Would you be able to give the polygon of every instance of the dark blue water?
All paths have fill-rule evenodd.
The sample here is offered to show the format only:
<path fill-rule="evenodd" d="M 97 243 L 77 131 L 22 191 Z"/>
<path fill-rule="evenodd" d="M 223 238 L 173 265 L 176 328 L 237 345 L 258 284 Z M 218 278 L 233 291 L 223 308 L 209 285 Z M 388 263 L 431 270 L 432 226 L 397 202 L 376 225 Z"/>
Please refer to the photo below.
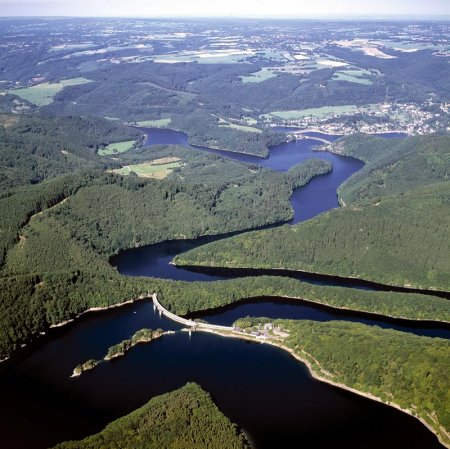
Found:
<path fill-rule="evenodd" d="M 311 320 L 323 322 L 334 321 L 348 321 L 411 333 L 422 336 L 446 338 L 450 340 L 450 325 L 435 323 L 416 322 L 407 320 L 390 319 L 386 317 L 348 311 L 333 308 L 295 299 L 290 299 L 274 297 L 258 297 L 211 310 L 189 314 L 190 318 L 201 318 L 212 324 L 231 326 L 237 319 L 249 316 L 267 317 L 273 319 L 282 319 Z"/>
<path fill-rule="evenodd" d="M 0 447 L 7 449 L 34 449 L 47 448 L 62 440 L 78 439 L 101 430 L 108 422 L 142 405 L 152 397 L 177 388 L 189 381 L 197 382 L 210 393 L 222 411 L 243 428 L 258 449 L 276 449 L 280 447 L 314 449 L 360 449 L 362 445 L 369 449 L 408 447 L 412 449 L 441 449 L 436 438 L 415 419 L 388 407 L 316 381 L 309 374 L 306 367 L 281 350 L 267 345 L 206 334 L 180 332 L 134 348 L 122 359 L 102 364 L 91 373 L 87 373 L 78 378 L 69 378 L 74 366 L 90 358 L 102 358 L 109 346 L 129 336 L 141 327 L 175 329 L 179 326 L 155 314 L 150 301 L 142 301 L 125 307 L 85 316 L 75 323 L 54 331 L 47 340 L 42 340 L 28 356 L 0 368 L 0 395 L 2 402 L 0 409 Z"/>
<path fill-rule="evenodd" d="M 381 448 L 436 449 L 442 448 L 436 438 L 417 420 L 393 409 L 313 380 L 305 367 L 284 352 L 271 346 L 201 333 L 188 334 L 180 332 L 132 349 L 125 358 L 102 364 L 92 372 L 75 379 L 68 378 L 76 365 L 89 359 L 104 357 L 109 346 L 131 336 L 135 331 L 144 327 L 178 330 L 178 325 L 155 314 L 149 300 L 131 305 L 88 315 L 63 328 L 55 329 L 10 363 L 0 365 L 0 449 L 42 449 L 64 440 L 81 438 L 99 431 L 110 421 L 142 405 L 152 397 L 177 388 L 189 381 L 196 381 L 210 393 L 222 411 L 246 432 L 256 449 L 300 448 L 309 449 L 377 449 Z M 202 314 L 207 321 L 227 324 L 244 315 L 262 315 L 277 318 L 299 318 L 320 320 L 343 319 L 396 328 L 404 324 L 396 322 L 390 325 L 387 320 L 324 309 L 300 302 L 295 303 L 265 298 L 251 304 L 237 304 L 232 307 Z M 194 242 L 171 242 L 123 253 L 127 274 L 150 275 L 167 272 L 169 260 L 176 254 L 202 242 L 198 240 Z M 331 184 L 324 188 L 319 183 L 310 192 L 322 206 L 306 203 L 299 206 L 305 210 L 296 220 L 307 219 L 328 208 L 337 206 L 336 186 L 361 166 L 361 162 L 324 153 L 318 154 L 334 162 L 334 173 L 316 179 Z M 288 169 L 289 153 L 294 164 L 312 152 L 312 141 L 301 141 L 282 145 L 273 151 L 270 158 L 262 163 L 274 162 L 273 168 L 284 170 Z M 188 144 L 182 134 L 158 130 L 158 143 Z M 211 280 L 208 274 L 191 272 L 170 267 L 170 274 L 178 273 L 176 279 Z M 405 330 L 431 335 L 433 330 L 421 323 Z M 156 137 L 152 132 L 148 145 Z"/>

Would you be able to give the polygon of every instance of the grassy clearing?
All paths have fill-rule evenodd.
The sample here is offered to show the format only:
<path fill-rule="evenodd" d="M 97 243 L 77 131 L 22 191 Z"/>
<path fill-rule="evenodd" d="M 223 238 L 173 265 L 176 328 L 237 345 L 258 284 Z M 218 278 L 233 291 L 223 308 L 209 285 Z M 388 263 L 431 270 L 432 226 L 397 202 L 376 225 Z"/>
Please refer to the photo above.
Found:
<path fill-rule="evenodd" d="M 335 73 L 332 79 L 336 81 L 344 81 L 351 82 L 364 85 L 369 85 L 373 84 L 371 79 L 364 77 L 372 74 L 366 70 L 343 70 Z"/>
<path fill-rule="evenodd" d="M 256 125 L 258 122 L 257 120 L 251 117 L 243 117 L 243 118 L 247 125 L 252 126 L 252 125 Z"/>
<path fill-rule="evenodd" d="M 136 123 L 138 126 L 143 127 L 165 128 L 169 126 L 171 122 L 171 118 L 165 118 L 161 119 L 153 120 L 140 121 Z"/>
<path fill-rule="evenodd" d="M 277 76 L 273 71 L 266 69 L 268 68 L 263 68 L 259 71 L 251 74 L 252 75 L 246 76 L 241 76 L 240 78 L 242 82 L 247 83 L 258 83 Z"/>
<path fill-rule="evenodd" d="M 100 149 L 98 152 L 99 155 L 103 156 L 126 152 L 132 148 L 136 142 L 135 140 L 130 140 L 132 141 L 127 141 L 114 143 L 110 144 L 103 149 Z"/>
<path fill-rule="evenodd" d="M 240 131 L 249 132 L 260 133 L 263 131 L 259 129 L 251 126 L 242 125 L 231 122 L 213 114 L 213 116 L 218 118 L 218 123 L 220 127 L 228 128 L 232 128 Z M 257 123 L 255 119 L 253 123 Z"/>
<path fill-rule="evenodd" d="M 238 125 L 233 123 L 229 123 L 225 124 L 222 124 L 218 126 L 232 128 L 240 131 L 249 132 L 259 133 L 263 132 L 259 129 L 254 127 L 242 125 Z"/>
<path fill-rule="evenodd" d="M 47 105 L 53 102 L 54 96 L 67 86 L 72 86 L 89 83 L 93 81 L 82 77 L 69 79 L 54 83 L 45 82 L 31 87 L 10 90 L 9 93 L 17 96 L 38 106 L 42 106 Z"/>
<path fill-rule="evenodd" d="M 154 57 L 154 63 L 185 63 L 196 62 L 202 64 L 231 64 L 240 62 L 248 57 L 253 55 L 253 53 L 249 51 L 242 51 L 234 50 L 229 52 L 221 51 L 199 52 L 181 52 L 173 54 L 158 55 Z"/>
<path fill-rule="evenodd" d="M 275 111 L 265 115 L 270 117 L 271 116 L 279 118 L 286 120 L 293 120 L 300 119 L 311 116 L 318 117 L 320 118 L 332 115 L 338 115 L 355 112 L 359 107 L 355 105 L 343 105 L 341 106 L 326 106 L 318 108 L 305 109 L 301 110 L 283 111 Z"/>
<path fill-rule="evenodd" d="M 120 169 L 113 170 L 115 173 L 123 175 L 128 175 L 132 172 L 136 173 L 139 177 L 158 179 L 162 179 L 168 176 L 172 171 L 172 170 L 181 166 L 180 158 L 173 157 L 175 158 L 167 158 L 139 164 L 133 165 L 125 166 Z"/>

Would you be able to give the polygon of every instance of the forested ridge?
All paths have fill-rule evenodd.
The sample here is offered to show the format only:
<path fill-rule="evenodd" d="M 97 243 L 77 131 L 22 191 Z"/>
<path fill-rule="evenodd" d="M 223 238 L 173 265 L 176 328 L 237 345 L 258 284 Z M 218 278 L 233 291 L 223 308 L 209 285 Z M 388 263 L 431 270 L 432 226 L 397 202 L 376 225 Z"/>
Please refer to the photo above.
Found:
<path fill-rule="evenodd" d="M 179 147 L 158 146 L 150 148 L 140 148 L 105 160 L 105 168 L 177 156 L 183 163 L 162 181 L 114 174 L 96 167 L 88 171 L 81 167 L 75 169 L 68 163 L 62 162 L 62 172 L 73 172 L 31 184 L 24 178 L 17 187 L 3 190 L 0 200 L 0 231 L 2 235 L 0 253 L 0 281 L 2 285 L 0 340 L 0 360 L 53 325 L 69 319 L 92 307 L 107 306 L 129 300 L 161 288 L 160 283 L 123 277 L 109 264 L 108 258 L 122 249 L 170 239 L 222 233 L 289 220 L 292 215 L 289 199 L 294 188 L 307 182 L 315 175 L 329 172 L 331 165 L 319 160 L 311 160 L 285 174 L 230 161 L 221 157 Z M 59 139 L 64 136 L 55 132 L 47 136 L 49 148 L 56 148 L 48 155 L 50 162 L 59 151 Z M 97 160 L 94 149 L 87 148 L 79 143 L 80 152 Z M 43 140 L 34 141 L 31 135 L 26 142 L 33 141 L 38 151 L 43 151 Z M 54 122 L 39 118 L 49 129 Z"/>
<path fill-rule="evenodd" d="M 188 383 L 182 388 L 151 399 L 147 404 L 131 413 L 112 422 L 99 433 L 79 441 L 69 441 L 57 445 L 54 449 L 99 449 L 106 448 L 123 449 L 127 448 L 140 449 L 224 449 L 236 449 L 249 447 L 244 437 L 237 428 L 216 406 L 210 396 L 195 383 Z"/>
<path fill-rule="evenodd" d="M 450 306 L 448 300 L 415 294 L 366 291 L 340 287 L 316 286 L 289 278 L 260 276 L 213 282 L 185 282 L 121 276 L 105 264 L 97 261 L 97 265 L 90 261 L 93 272 L 86 269 L 59 270 L 55 268 L 52 272 L 4 277 L 0 277 L 0 286 L 2 293 L 2 301 L 0 305 L 0 360 L 9 356 L 23 345 L 38 337 L 40 332 L 46 331 L 51 325 L 55 325 L 75 317 L 92 307 L 105 307 L 131 300 L 157 292 L 162 303 L 171 311 L 179 315 L 228 305 L 243 299 L 264 296 L 272 296 L 298 298 L 329 306 L 407 319 L 450 321 Z"/>
<path fill-rule="evenodd" d="M 348 207 L 332 210 L 309 221 L 293 226 L 284 226 L 273 229 L 253 232 L 208 244 L 176 257 L 175 262 L 180 265 L 201 265 L 235 267 L 284 268 L 351 277 L 357 277 L 387 284 L 430 289 L 450 290 L 450 284 L 450 224 L 448 219 L 450 211 L 450 183 L 447 179 L 449 136 L 427 136 L 410 139 L 400 143 L 388 141 L 385 147 L 379 139 L 358 137 L 350 139 L 349 153 L 367 160 L 364 177 L 357 174 L 341 187 L 340 194 L 345 198 L 350 197 Z M 346 140 L 337 144 L 339 151 L 347 154 Z M 385 187 L 379 188 L 379 180 L 383 180 Z"/>
<path fill-rule="evenodd" d="M 4 189 L 29 184 L 36 184 L 45 180 L 84 169 L 104 169 L 118 165 L 114 161 L 102 159 L 97 155 L 97 151 L 111 143 L 141 138 L 141 133 L 134 129 L 104 119 L 92 117 L 88 118 L 74 117 L 45 117 L 32 114 L 16 116 L 6 115 L 0 115 L 0 188 Z"/>
<path fill-rule="evenodd" d="M 448 387 L 450 381 L 448 367 L 450 363 L 450 344 L 447 339 L 420 337 L 406 333 L 350 322 L 329 322 L 325 323 L 303 320 L 276 320 L 272 323 L 290 334 L 284 340 L 284 344 L 302 358 L 310 362 L 313 370 L 323 377 L 365 393 L 370 393 L 386 402 L 392 402 L 409 411 L 415 416 L 424 419 L 444 442 L 449 443 L 450 417 L 450 393 Z M 265 321 L 258 318 L 246 318 L 238 321 L 234 324 L 243 328 Z"/>
<path fill-rule="evenodd" d="M 346 204 L 350 204 L 365 200 L 375 203 L 385 196 L 393 194 L 404 194 L 415 188 L 445 181 L 449 179 L 450 165 L 450 137 L 442 135 L 419 136 L 407 139 L 395 139 L 389 140 L 356 135 L 347 137 L 332 146 L 331 151 L 339 152 L 365 160 L 368 164 L 341 185 L 338 192 L 340 197 Z"/>

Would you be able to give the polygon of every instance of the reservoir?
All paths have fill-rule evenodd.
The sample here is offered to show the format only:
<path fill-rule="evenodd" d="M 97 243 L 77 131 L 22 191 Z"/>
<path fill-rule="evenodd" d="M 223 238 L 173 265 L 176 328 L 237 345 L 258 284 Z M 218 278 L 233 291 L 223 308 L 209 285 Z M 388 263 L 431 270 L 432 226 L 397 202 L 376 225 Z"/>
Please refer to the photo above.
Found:
<path fill-rule="evenodd" d="M 189 381 L 197 382 L 210 393 L 220 409 L 245 432 L 255 449 L 301 448 L 306 449 L 377 449 L 381 448 L 436 449 L 442 448 L 436 437 L 417 420 L 394 409 L 314 380 L 305 366 L 280 349 L 267 345 L 209 334 L 181 332 L 179 325 L 155 313 L 150 300 L 143 300 L 123 307 L 87 315 L 64 327 L 52 330 L 43 338 L 9 362 L 0 365 L 1 428 L 0 447 L 11 449 L 45 449 L 63 440 L 78 439 L 99 431 L 110 421 L 131 411 L 147 402 L 150 398 L 177 388 Z M 355 159 L 314 151 L 318 141 L 306 139 L 282 144 L 272 149 L 268 159 L 230 153 L 226 153 L 227 157 L 281 171 L 314 156 L 333 162 L 333 172 L 313 179 L 308 185 L 295 191 L 292 200 L 294 223 L 310 218 L 337 205 L 336 187 L 364 165 Z M 239 317 L 249 315 L 279 318 L 312 319 L 321 321 L 340 320 L 356 321 L 428 336 L 449 338 L 450 329 L 445 326 L 408 322 L 333 310 L 301 302 L 264 297 L 196 315 L 211 323 L 229 324 Z M 167 242 L 121 253 L 112 261 L 122 274 L 154 276 L 176 279 L 209 281 L 231 277 L 226 274 L 182 270 L 167 264 L 177 253 L 205 243 L 207 239 L 194 241 Z M 91 358 L 102 359 L 109 346 L 118 343 L 143 327 L 177 331 L 148 344 L 135 347 L 124 358 L 102 364 L 93 371 L 76 378 L 70 378 L 73 367 Z M 186 135 L 171 130 L 150 130 L 146 144 L 169 143 L 189 146 Z"/>

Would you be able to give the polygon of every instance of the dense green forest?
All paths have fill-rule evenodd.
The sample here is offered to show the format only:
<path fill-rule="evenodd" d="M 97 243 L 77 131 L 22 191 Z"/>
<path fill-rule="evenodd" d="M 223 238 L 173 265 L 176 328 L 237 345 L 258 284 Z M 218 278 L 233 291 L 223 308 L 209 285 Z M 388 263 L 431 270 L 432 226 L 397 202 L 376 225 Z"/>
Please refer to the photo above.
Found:
<path fill-rule="evenodd" d="M 373 204 L 386 195 L 407 193 L 411 189 L 444 181 L 449 178 L 450 164 L 450 137 L 441 135 L 419 136 L 405 140 L 401 139 L 395 139 L 389 140 L 362 135 L 353 135 L 345 138 L 335 144 L 330 150 L 362 159 L 368 164 L 356 173 L 340 187 L 338 192 L 341 199 L 348 205 L 363 200 L 370 200 Z"/>
<path fill-rule="evenodd" d="M 115 142 L 142 138 L 139 131 L 107 120 L 93 117 L 88 118 L 70 117 L 43 117 L 36 115 L 0 115 L 0 189 L 4 189 L 29 184 L 36 184 L 44 180 L 83 169 L 104 169 L 118 165 L 115 162 L 101 158 L 97 155 L 97 150 L 111 143 Z"/>
<path fill-rule="evenodd" d="M 193 238 L 207 234 L 225 233 L 291 219 L 292 211 L 289 200 L 294 183 L 292 173 L 281 174 L 265 170 L 254 171 L 244 167 L 246 173 L 242 175 L 242 168 L 239 164 L 221 161 L 215 156 L 203 155 L 203 179 L 209 178 L 208 183 L 188 182 L 187 173 L 196 171 L 187 168 L 186 176 L 182 168 L 178 176 L 185 178 L 177 181 L 176 176 L 160 181 L 125 177 L 109 174 L 99 175 L 93 185 L 83 187 L 65 203 L 49 211 L 44 226 L 52 226 L 54 234 L 61 229 L 86 248 L 109 256 L 122 249 L 177 238 Z M 30 268 L 35 270 L 44 269 L 50 259 L 42 257 L 44 237 L 35 232 L 41 217 L 37 217 L 24 232 L 25 245 L 16 247 L 11 254 L 11 264 L 4 269 L 11 274 L 27 272 Z M 329 167 L 321 162 L 313 162 L 306 165 L 303 180 L 308 180 L 317 169 L 321 173 Z M 218 163 L 230 179 L 224 183 L 214 177 Z M 29 261 L 33 254 L 36 259 L 31 267 L 23 259 Z M 47 252 L 51 252 L 52 243 L 48 241 Z M 40 247 L 39 252 L 34 251 L 34 247 Z M 296 181 L 302 176 L 296 174 Z M 65 263 L 69 263 L 65 254 Z"/>
<path fill-rule="evenodd" d="M 449 137 L 427 136 L 408 139 L 402 142 L 389 141 L 385 144 L 378 139 L 357 137 L 350 139 L 350 147 L 345 146 L 347 141 L 336 143 L 337 151 L 357 155 L 367 160 L 364 177 L 357 174 L 341 187 L 340 194 L 351 204 L 347 207 L 332 210 L 309 221 L 293 226 L 284 226 L 274 229 L 253 232 L 206 245 L 176 257 L 175 262 L 180 265 L 201 265 L 235 267 L 285 268 L 366 279 L 387 284 L 421 288 L 450 290 L 450 261 L 449 257 L 450 225 L 448 218 L 450 209 L 450 183 L 447 179 Z"/>
<path fill-rule="evenodd" d="M 243 436 L 236 427 L 216 406 L 209 395 L 196 384 L 188 383 L 184 387 L 169 393 L 152 398 L 147 404 L 129 414 L 114 421 L 99 433 L 79 441 L 70 441 L 57 445 L 54 449 L 123 449 L 127 448 L 140 449 L 221 449 L 225 448 L 230 449 L 244 448 L 249 447 Z"/>
<path fill-rule="evenodd" d="M 162 336 L 164 332 L 160 329 L 156 330 L 146 329 L 139 329 L 131 338 L 123 340 L 119 343 L 108 348 L 107 354 L 105 355 L 104 360 L 109 360 L 120 357 L 124 356 L 130 349 L 138 344 L 143 343 L 147 343 Z"/>
<path fill-rule="evenodd" d="M 332 166 L 320 160 L 311 160 L 284 174 L 230 161 L 221 157 L 179 147 L 157 146 L 149 148 L 140 148 L 114 157 L 116 166 L 174 156 L 183 160 L 182 166 L 175 170 L 165 179 L 160 181 L 129 176 L 121 176 L 98 170 L 77 170 L 73 173 L 47 179 L 37 184 L 29 184 L 25 181 L 14 189 L 5 189 L 0 197 L 0 228 L 2 235 L 0 253 L 0 281 L 2 285 L 0 352 L 0 359 L 5 357 L 48 327 L 73 317 L 91 307 L 112 305 L 157 289 L 157 285 L 148 280 L 138 281 L 120 276 L 108 261 L 109 256 L 125 248 L 171 239 L 229 232 L 291 219 L 292 215 L 289 199 L 294 188 L 307 182 L 315 175 L 328 172 Z M 70 165 L 61 164 L 64 170 L 71 171 Z M 36 141 L 36 148 L 42 148 L 42 141 Z M 49 146 L 55 142 L 49 138 Z"/>
<path fill-rule="evenodd" d="M 158 286 L 159 298 L 166 308 L 179 315 L 183 315 L 197 311 L 215 308 L 231 304 L 243 299 L 259 297 L 283 297 L 300 299 L 332 307 L 414 320 L 439 320 L 450 322 L 450 306 L 449 301 L 440 298 L 418 294 L 363 290 L 352 288 L 316 285 L 290 278 L 279 276 L 258 276 L 206 283 L 194 282 L 187 283 L 182 282 L 160 283 Z"/>
<path fill-rule="evenodd" d="M 448 367 L 450 363 L 450 343 L 446 339 L 421 337 L 406 333 L 350 322 L 332 322 L 322 323 L 313 321 L 277 320 L 272 323 L 290 334 L 284 340 L 285 344 L 302 358 L 306 358 L 311 363 L 313 370 L 325 378 L 348 386 L 364 393 L 370 393 L 380 398 L 385 402 L 392 402 L 425 420 L 445 442 L 449 443 L 448 432 L 450 428 L 450 392 L 448 388 L 450 380 Z M 262 321 L 257 318 L 247 318 L 234 323 L 239 327 L 244 328 Z"/>

